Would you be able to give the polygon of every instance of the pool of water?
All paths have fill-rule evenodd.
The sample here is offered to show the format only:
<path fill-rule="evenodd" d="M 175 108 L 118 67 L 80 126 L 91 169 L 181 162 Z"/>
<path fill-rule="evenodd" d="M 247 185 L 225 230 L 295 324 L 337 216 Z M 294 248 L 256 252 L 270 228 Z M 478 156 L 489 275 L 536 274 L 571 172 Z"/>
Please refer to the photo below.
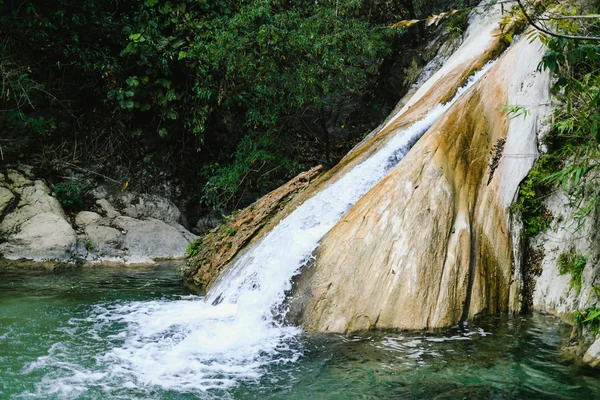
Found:
<path fill-rule="evenodd" d="M 203 399 L 222 398 L 245 399 L 600 399 L 600 372 L 577 366 L 561 358 L 558 349 L 569 336 L 570 328 L 554 318 L 537 314 L 528 316 L 485 319 L 473 325 L 456 327 L 436 333 L 382 332 L 350 337 L 335 335 L 306 334 L 292 335 L 276 353 L 286 355 L 257 354 L 254 368 L 216 372 L 213 386 L 181 367 L 181 361 L 195 356 L 171 351 L 185 341 L 197 341 L 181 348 L 187 350 L 204 345 L 202 338 L 194 335 L 195 326 L 186 322 L 193 319 L 194 305 L 203 300 L 184 290 L 173 265 L 165 264 L 155 268 L 110 268 L 80 269 L 58 272 L 0 269 L 0 398 L 83 399 Z M 171 371 L 154 359 L 160 356 L 178 366 Z M 216 358 L 207 365 L 219 365 Z M 228 375 L 221 381 L 218 374 Z M 146 340 L 131 340 L 139 336 Z"/>

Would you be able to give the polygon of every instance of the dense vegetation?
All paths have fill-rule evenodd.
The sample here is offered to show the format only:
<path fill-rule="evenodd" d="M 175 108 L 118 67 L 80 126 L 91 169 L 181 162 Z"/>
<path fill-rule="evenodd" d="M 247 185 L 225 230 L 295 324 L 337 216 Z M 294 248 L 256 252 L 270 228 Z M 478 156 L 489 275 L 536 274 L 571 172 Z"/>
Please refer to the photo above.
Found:
<path fill-rule="evenodd" d="M 0 111 L 0 128 L 5 132 L 18 132 L 16 136 L 37 134 L 35 152 L 43 152 L 42 162 L 93 163 L 96 170 L 109 171 L 108 164 L 127 167 L 116 180 L 132 179 L 142 169 L 145 175 L 160 176 L 164 169 L 193 178 L 203 189 L 204 202 L 209 206 L 228 209 L 239 207 L 306 167 L 319 162 L 333 163 L 357 140 L 383 118 L 394 102 L 374 95 L 386 61 L 401 39 L 401 30 L 391 28 L 391 23 L 402 17 L 425 15 L 452 2 L 445 1 L 339 0 L 311 1 L 297 0 L 149 0 L 134 2 L 86 0 L 59 0 L 51 2 L 0 0 Z"/>
<path fill-rule="evenodd" d="M 552 130 L 542 139 L 547 151 L 538 161 L 521 186 L 518 198 L 512 209 L 519 211 L 523 217 L 525 240 L 551 227 L 552 215 L 545 207 L 543 201 L 552 190 L 560 189 L 566 193 L 575 212 L 575 221 L 582 222 L 585 217 L 598 213 L 600 186 L 599 164 L 600 160 L 600 40 L 600 18 L 578 18 L 576 11 L 568 3 L 562 2 L 558 12 L 571 16 L 567 18 L 557 17 L 555 21 L 556 35 L 549 35 L 542 31 L 536 32 L 547 46 L 547 51 L 539 66 L 539 70 L 549 70 L 556 79 L 553 90 L 555 107 Z M 578 295 L 581 290 L 583 273 L 588 257 L 572 250 L 559 256 L 557 266 L 559 274 L 571 274 L 571 287 Z M 597 304 L 575 313 L 575 323 L 598 328 L 599 314 Z M 594 286 L 596 296 L 600 296 L 600 287 Z M 526 112 L 520 108 L 518 112 Z"/>

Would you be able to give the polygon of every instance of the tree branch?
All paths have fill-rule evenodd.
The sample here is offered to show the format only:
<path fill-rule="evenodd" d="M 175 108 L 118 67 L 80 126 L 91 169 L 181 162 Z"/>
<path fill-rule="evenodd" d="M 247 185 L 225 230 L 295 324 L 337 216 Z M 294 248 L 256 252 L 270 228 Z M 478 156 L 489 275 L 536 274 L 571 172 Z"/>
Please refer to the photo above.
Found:
<path fill-rule="evenodd" d="M 577 40 L 581 40 L 600 41 L 600 37 L 586 36 L 580 36 L 564 34 L 559 33 L 550 31 L 550 30 L 543 27 L 536 23 L 533 19 L 527 12 L 521 0 L 517 0 L 517 4 L 518 4 L 528 23 L 532 26 L 538 30 L 551 36 L 556 37 L 567 39 Z"/>

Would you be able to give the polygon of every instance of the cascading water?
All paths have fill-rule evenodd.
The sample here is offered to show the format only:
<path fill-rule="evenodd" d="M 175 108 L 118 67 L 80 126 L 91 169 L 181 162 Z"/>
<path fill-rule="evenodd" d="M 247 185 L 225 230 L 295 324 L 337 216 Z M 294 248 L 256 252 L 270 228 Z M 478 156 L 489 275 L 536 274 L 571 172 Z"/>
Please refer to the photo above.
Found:
<path fill-rule="evenodd" d="M 153 387 L 181 392 L 233 387 L 242 381 L 258 379 L 269 365 L 293 362 L 302 356 L 302 347 L 297 339 L 302 329 L 285 325 L 281 305 L 291 287 L 291 279 L 310 258 L 321 239 L 363 195 L 382 179 L 393 166 L 397 164 L 420 137 L 454 102 L 467 89 L 491 67 L 491 62 L 471 78 L 449 103 L 435 107 L 421 120 L 395 135 L 385 147 L 332 184 L 301 205 L 225 272 L 204 299 L 193 296 L 170 300 L 101 304 L 96 306 L 87 318 L 72 321 L 73 334 L 88 338 L 90 342 L 109 343 L 113 349 L 104 352 L 89 344 L 86 351 L 95 352 L 89 364 L 74 362 L 76 349 L 69 349 L 57 342 L 47 355 L 30 364 L 26 372 L 31 373 L 53 367 L 55 372 L 45 375 L 38 386 L 38 393 L 76 396 L 93 386 L 109 393 L 115 388 L 146 389 L 151 392 Z M 102 336 L 103 328 L 116 325 L 122 325 L 120 333 Z"/>

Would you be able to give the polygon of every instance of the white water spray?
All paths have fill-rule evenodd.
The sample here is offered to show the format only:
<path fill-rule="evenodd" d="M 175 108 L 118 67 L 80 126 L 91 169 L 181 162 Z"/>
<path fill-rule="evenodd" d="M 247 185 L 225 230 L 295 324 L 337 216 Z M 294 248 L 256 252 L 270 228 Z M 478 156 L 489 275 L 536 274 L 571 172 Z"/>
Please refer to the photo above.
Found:
<path fill-rule="evenodd" d="M 106 326 L 123 325 L 120 333 L 109 337 L 113 348 L 94 357 L 95 366 L 83 366 L 73 362 L 68 350 L 58 348 L 28 367 L 30 371 L 58 366 L 63 372 L 44 377 L 38 388 L 39 393 L 54 393 L 70 397 L 76 396 L 93 386 L 111 394 L 118 390 L 150 390 L 154 387 L 177 391 L 205 391 L 209 389 L 227 389 L 243 381 L 259 379 L 269 365 L 294 362 L 303 354 L 297 339 L 301 329 L 284 325 L 281 307 L 291 286 L 292 278 L 311 257 L 322 238 L 364 194 L 385 177 L 389 170 L 401 160 L 410 148 L 451 105 L 491 67 L 490 63 L 469 80 L 449 103 L 436 106 L 421 120 L 395 135 L 382 149 L 301 205 L 247 252 L 220 277 L 205 299 L 192 296 L 178 300 L 149 301 L 98 305 L 86 321 L 72 321 L 73 325 L 86 324 L 88 340 L 107 341 L 96 333 Z M 73 335 L 83 335 L 75 329 Z"/>

